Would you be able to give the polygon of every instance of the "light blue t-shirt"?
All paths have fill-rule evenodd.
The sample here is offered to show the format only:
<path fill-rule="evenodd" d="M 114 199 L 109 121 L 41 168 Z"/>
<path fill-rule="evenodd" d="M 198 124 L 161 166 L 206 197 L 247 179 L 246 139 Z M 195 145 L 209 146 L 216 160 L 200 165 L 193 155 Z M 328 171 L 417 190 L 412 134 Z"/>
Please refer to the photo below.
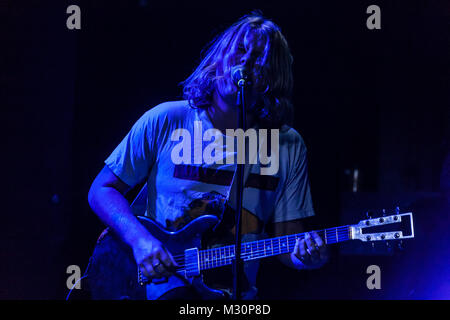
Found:
<path fill-rule="evenodd" d="M 194 164 L 194 123 L 200 121 L 203 132 L 213 127 L 205 110 L 190 107 L 186 101 L 163 103 L 147 111 L 134 125 L 130 131 L 104 163 L 124 182 L 132 187 L 146 179 L 148 184 L 148 192 L 147 215 L 165 226 L 167 221 L 175 221 L 193 200 L 201 198 L 204 193 L 214 191 L 227 196 L 231 185 L 223 185 L 234 172 L 236 164 L 219 164 Z M 309 185 L 307 169 L 306 148 L 302 138 L 296 130 L 285 126 L 279 133 L 279 171 L 274 175 L 265 176 L 260 174 L 260 164 L 252 165 L 250 180 L 258 180 L 245 190 L 243 206 L 258 217 L 265 223 L 289 221 L 314 215 Z M 191 133 L 192 148 L 190 164 L 173 164 L 171 153 L 173 149 L 180 141 L 171 141 L 171 135 L 177 129 L 185 129 Z M 215 171 L 214 180 L 203 177 L 213 172 Z M 202 141 L 204 149 L 211 142 Z M 215 177 L 220 184 L 214 184 Z M 224 158 L 226 153 L 224 142 Z M 226 170 L 229 174 L 221 174 Z M 198 168 L 201 172 L 193 169 Z"/>
<path fill-rule="evenodd" d="M 104 163 L 124 182 L 132 187 L 146 180 L 148 191 L 146 215 L 168 228 L 174 227 L 192 203 L 210 193 L 219 194 L 228 197 L 232 178 L 236 167 L 235 162 L 228 164 L 226 160 L 227 154 L 225 134 L 223 141 L 223 164 L 206 164 L 203 159 L 198 158 L 199 145 L 204 151 L 215 139 L 204 142 L 203 133 L 213 127 L 205 109 L 193 108 L 186 101 L 165 102 L 147 111 L 134 125 L 131 130 Z M 306 147 L 300 134 L 293 128 L 283 126 L 279 131 L 279 170 L 273 175 L 261 175 L 261 164 L 252 164 L 250 173 L 244 193 L 243 207 L 258 218 L 264 225 L 273 222 L 284 222 L 314 215 L 307 170 Z M 173 149 L 179 151 L 181 139 L 174 139 L 172 135 L 178 130 L 183 129 L 190 133 L 190 162 L 174 164 Z M 255 240 L 254 236 L 244 237 L 243 242 Z M 256 273 L 252 272 L 250 282 L 256 282 Z M 176 155 L 185 156 L 186 148 L 182 153 L 176 152 Z"/>

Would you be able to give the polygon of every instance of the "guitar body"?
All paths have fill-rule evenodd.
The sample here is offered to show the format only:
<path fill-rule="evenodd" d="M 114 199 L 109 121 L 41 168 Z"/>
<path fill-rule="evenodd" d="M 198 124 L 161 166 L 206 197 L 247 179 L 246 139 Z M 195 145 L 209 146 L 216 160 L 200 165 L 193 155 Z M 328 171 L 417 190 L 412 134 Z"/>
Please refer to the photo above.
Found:
<path fill-rule="evenodd" d="M 211 289 L 203 283 L 201 275 L 189 278 L 177 275 L 162 279 L 155 280 L 146 285 L 139 284 L 138 268 L 133 255 L 132 249 L 110 230 L 106 229 L 100 237 L 95 248 L 88 267 L 87 274 L 92 299 L 108 300 L 131 299 L 135 300 L 156 299 L 160 298 L 166 293 L 180 287 L 192 286 L 202 299 L 224 299 L 225 295 L 222 291 Z M 169 232 L 149 218 L 138 216 L 139 220 L 148 231 L 163 244 L 173 256 L 183 255 L 185 250 L 196 247 L 200 249 L 202 234 L 211 229 L 218 223 L 218 217 L 210 215 L 204 215 L 192 221 L 176 232 Z"/>

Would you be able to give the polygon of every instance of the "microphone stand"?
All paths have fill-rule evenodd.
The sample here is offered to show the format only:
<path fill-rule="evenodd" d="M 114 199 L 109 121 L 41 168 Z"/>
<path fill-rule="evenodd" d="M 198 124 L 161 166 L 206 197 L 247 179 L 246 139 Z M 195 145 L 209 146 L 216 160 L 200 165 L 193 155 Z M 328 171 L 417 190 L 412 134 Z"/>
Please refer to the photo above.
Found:
<path fill-rule="evenodd" d="M 241 255 L 241 223 L 242 209 L 244 185 L 244 164 L 241 164 L 237 163 L 236 171 L 237 183 L 237 200 L 235 216 L 235 254 L 233 262 L 233 291 L 232 300 L 240 300 L 242 292 L 242 283 L 241 278 L 244 273 L 243 262 Z M 240 111 L 238 114 L 238 128 L 242 128 L 245 133 L 246 129 L 246 109 L 244 95 L 244 88 L 246 84 L 246 80 L 242 79 L 238 81 L 239 90 L 237 94 L 237 100 L 240 107 Z M 238 158 L 239 160 L 239 152 L 243 152 L 241 154 L 244 158 L 244 162 L 245 164 L 245 147 L 244 150 L 237 150 Z M 241 146 L 245 146 L 245 135 L 243 136 L 244 142 Z"/>

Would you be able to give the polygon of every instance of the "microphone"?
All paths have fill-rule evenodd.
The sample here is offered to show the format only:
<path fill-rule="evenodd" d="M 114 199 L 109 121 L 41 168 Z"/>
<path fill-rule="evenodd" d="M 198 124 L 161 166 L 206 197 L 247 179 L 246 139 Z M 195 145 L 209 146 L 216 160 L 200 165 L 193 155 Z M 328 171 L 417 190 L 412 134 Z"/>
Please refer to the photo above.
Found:
<path fill-rule="evenodd" d="M 239 87 L 243 87 L 247 85 L 248 84 L 247 80 L 248 78 L 248 74 L 244 66 L 240 65 L 236 65 L 238 66 L 233 66 L 231 69 L 231 76 L 233 83 L 234 83 Z"/>

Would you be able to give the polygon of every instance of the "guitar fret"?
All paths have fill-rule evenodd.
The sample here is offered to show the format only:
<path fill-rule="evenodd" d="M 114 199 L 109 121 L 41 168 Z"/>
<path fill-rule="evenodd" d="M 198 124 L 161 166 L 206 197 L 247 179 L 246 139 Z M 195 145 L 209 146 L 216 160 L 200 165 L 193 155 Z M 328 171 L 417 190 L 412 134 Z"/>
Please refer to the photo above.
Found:
<path fill-rule="evenodd" d="M 329 235 L 329 243 L 335 243 L 334 237 L 335 239 L 335 233 L 333 232 L 332 231 Z M 333 229 L 327 229 L 327 231 L 331 231 Z"/>
<path fill-rule="evenodd" d="M 225 256 L 225 263 L 228 264 L 229 255 L 228 252 L 228 247 L 226 247 L 224 248 Z"/>
<path fill-rule="evenodd" d="M 257 257 L 258 252 L 257 249 L 257 241 L 254 241 L 250 243 L 251 247 L 251 259 L 256 259 Z"/>
<path fill-rule="evenodd" d="M 208 249 L 208 260 L 209 266 L 210 268 L 214 268 L 214 263 L 212 250 L 210 249 Z"/>
<path fill-rule="evenodd" d="M 229 247 L 229 251 L 230 263 L 231 263 L 234 257 L 234 247 L 232 246 Z"/>
<path fill-rule="evenodd" d="M 264 245 L 262 241 L 258 241 L 258 252 L 260 252 L 260 254 L 263 258 L 265 255 L 265 249 Z"/>
<path fill-rule="evenodd" d="M 283 237 L 284 241 L 283 247 L 284 249 L 285 253 L 289 253 L 289 245 L 287 236 L 285 236 Z"/>
<path fill-rule="evenodd" d="M 212 250 L 210 248 L 209 250 L 211 263 L 213 268 L 215 267 L 214 260 L 214 255 Z"/>
<path fill-rule="evenodd" d="M 241 248 L 241 256 L 244 261 L 247 261 L 292 252 L 298 239 L 304 239 L 306 233 L 299 233 L 301 234 L 286 235 L 268 239 L 264 239 L 242 243 Z M 203 250 L 199 250 L 198 257 L 198 266 L 200 270 L 210 269 L 227 265 L 232 264 L 236 254 L 235 245 L 229 245 L 227 246 L 219 247 Z M 351 239 L 351 229 L 347 226 L 341 226 L 343 227 L 324 229 L 317 232 L 323 233 L 325 244 L 331 244 L 339 242 L 346 241 Z"/>
<path fill-rule="evenodd" d="M 225 247 L 223 247 L 222 259 L 222 263 L 225 265 L 227 264 L 226 261 L 227 261 L 226 258 L 226 254 Z"/>
<path fill-rule="evenodd" d="M 201 253 L 203 268 L 206 269 L 207 267 L 206 259 L 205 255 L 205 251 L 203 250 L 202 249 Z"/>
<path fill-rule="evenodd" d="M 210 265 L 213 269 L 214 266 L 214 263 L 211 250 L 208 250 L 208 258 Z"/>
<path fill-rule="evenodd" d="M 208 260 L 209 266 L 210 268 L 214 268 L 214 260 L 212 258 L 212 253 L 210 249 L 208 249 Z"/>

